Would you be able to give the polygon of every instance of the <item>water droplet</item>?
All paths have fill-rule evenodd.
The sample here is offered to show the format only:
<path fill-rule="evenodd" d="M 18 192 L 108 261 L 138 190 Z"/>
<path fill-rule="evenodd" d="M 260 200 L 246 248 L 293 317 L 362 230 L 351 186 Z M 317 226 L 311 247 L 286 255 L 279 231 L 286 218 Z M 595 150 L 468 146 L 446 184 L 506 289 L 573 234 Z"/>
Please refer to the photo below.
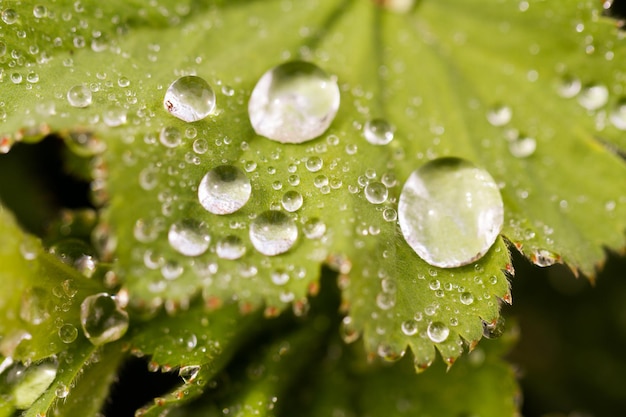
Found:
<path fill-rule="evenodd" d="M 25 260 L 31 260 L 36 259 L 41 251 L 41 243 L 39 239 L 31 235 L 25 235 L 20 245 L 20 252 Z"/>
<path fill-rule="evenodd" d="M 504 317 L 500 316 L 499 318 L 489 323 L 490 322 L 483 321 L 483 336 L 491 339 L 500 337 L 504 333 L 505 329 L 505 321 Z"/>
<path fill-rule="evenodd" d="M 214 91 L 208 83 L 203 78 L 196 76 L 184 76 L 174 81 L 167 90 L 163 101 L 165 109 L 174 116 L 186 122 L 194 122 L 205 118 L 215 110 L 216 100 Z"/>
<path fill-rule="evenodd" d="M 116 298 L 106 293 L 99 293 L 85 298 L 81 305 L 80 315 L 81 325 L 85 335 L 91 343 L 97 346 L 120 339 L 127 331 L 129 320 L 127 312 L 121 308 Z"/>
<path fill-rule="evenodd" d="M 441 343 L 445 341 L 448 337 L 450 332 L 449 328 L 443 323 L 438 321 L 434 321 L 436 322 L 431 322 L 428 326 L 427 330 L 427 334 L 430 340 L 434 343 Z"/>
<path fill-rule="evenodd" d="M 360 334 L 353 321 L 352 317 L 346 315 L 342 320 L 340 327 L 340 333 L 343 340 L 347 344 L 355 342 L 359 338 Z"/>
<path fill-rule="evenodd" d="M 289 212 L 294 212 L 298 210 L 302 207 L 303 203 L 303 199 L 302 195 L 298 192 L 294 190 L 290 190 L 285 193 L 282 198 L 281 202 L 284 209 Z"/>
<path fill-rule="evenodd" d="M 42 18 L 47 16 L 47 9 L 45 6 L 41 5 L 35 5 L 33 9 L 33 13 L 34 17 L 38 18 Z"/>
<path fill-rule="evenodd" d="M 428 163 L 412 173 L 402 189 L 398 206 L 399 222 L 405 240 L 422 259 L 434 266 L 449 268 L 468 264 L 483 256 L 494 243 L 502 227 L 503 221 L 503 202 L 497 185 L 489 173 L 467 161 L 456 158 L 441 158 Z"/>
<path fill-rule="evenodd" d="M 606 86 L 602 85 L 591 85 L 584 88 L 578 97 L 578 101 L 581 106 L 588 110 L 596 110 L 604 106 L 608 101 L 609 96 L 609 92 Z"/>
<path fill-rule="evenodd" d="M 55 394 L 57 398 L 62 399 L 66 398 L 69 394 L 70 390 L 63 382 L 59 382 L 55 390 Z"/>
<path fill-rule="evenodd" d="M 251 241 L 256 250 L 265 255 L 270 256 L 278 255 L 287 251 L 294 245 L 298 237 L 298 229 L 294 221 L 288 216 L 282 212 L 278 211 L 265 211 L 256 217 L 251 224 L 249 233 Z"/>
<path fill-rule="evenodd" d="M 368 142 L 373 145 L 385 145 L 389 143 L 393 140 L 395 130 L 394 126 L 384 119 L 376 119 L 368 120 L 363 127 L 363 135 Z"/>
<path fill-rule="evenodd" d="M 217 256 L 223 259 L 235 260 L 240 258 L 246 253 L 246 248 L 242 241 L 239 237 L 233 235 L 229 235 L 221 239 L 217 243 L 216 248 L 216 252 Z"/>
<path fill-rule="evenodd" d="M 561 262 L 561 257 L 557 254 L 551 251 L 544 249 L 538 249 L 532 252 L 530 258 L 535 265 L 542 267 L 545 267 L 553 265 Z"/>
<path fill-rule="evenodd" d="M 171 260 L 166 262 L 161 268 L 161 273 L 163 277 L 167 280 L 173 280 L 179 277 L 184 271 L 183 266 L 176 261 Z"/>
<path fill-rule="evenodd" d="M 287 271 L 280 269 L 281 270 L 272 271 L 271 275 L 270 273 L 272 283 L 279 286 L 285 285 L 290 279 L 290 277 Z"/>
<path fill-rule="evenodd" d="M 397 220 L 397 213 L 395 209 L 391 208 L 386 208 L 383 212 L 383 219 L 388 222 L 392 222 Z"/>
<path fill-rule="evenodd" d="M 317 239 L 322 238 L 326 231 L 326 225 L 321 219 L 317 218 L 312 218 L 304 224 L 303 231 L 305 235 L 308 239 Z"/>
<path fill-rule="evenodd" d="M 179 375 L 187 385 L 191 383 L 196 379 L 198 375 L 200 370 L 200 366 L 194 365 L 190 366 L 185 366 L 181 367 L 179 371 Z"/>
<path fill-rule="evenodd" d="M 194 152 L 201 155 L 207 152 L 209 147 L 208 143 L 205 139 L 199 138 L 200 139 L 196 139 L 193 143 L 193 148 Z"/>
<path fill-rule="evenodd" d="M 223 165 L 212 169 L 203 177 L 198 188 L 198 195 L 200 203 L 206 210 L 212 213 L 221 215 L 235 212 L 245 205 L 249 199 L 251 194 L 251 185 L 250 181 L 242 170 L 236 167 L 229 165 Z"/>
<path fill-rule="evenodd" d="M 182 254 L 188 256 L 197 256 L 202 254 L 208 249 L 210 241 L 210 237 L 208 228 L 205 223 L 199 221 L 194 219 L 183 219 L 172 224 L 168 233 L 168 240 L 172 248 Z"/>
<path fill-rule="evenodd" d="M 76 339 L 78 334 L 78 330 L 72 324 L 66 323 L 61 326 L 58 330 L 58 335 L 62 342 L 68 344 L 73 343 Z"/>
<path fill-rule="evenodd" d="M 169 148 L 176 148 L 181 144 L 182 140 L 182 134 L 177 128 L 173 127 L 163 127 L 159 135 L 159 141 L 165 146 Z"/>
<path fill-rule="evenodd" d="M 463 292 L 460 296 L 460 302 L 465 305 L 469 305 L 473 303 L 474 301 L 474 296 L 469 292 Z"/>
<path fill-rule="evenodd" d="M 411 319 L 404 321 L 401 325 L 401 329 L 403 333 L 407 336 L 411 336 L 416 334 L 418 330 L 418 325 L 417 321 L 413 319 Z"/>
<path fill-rule="evenodd" d="M 255 87 L 251 95 L 248 108 L 251 124 L 257 134 L 282 143 L 300 143 L 310 140 L 319 136 L 327 130 L 334 118 L 339 107 L 340 99 L 339 89 L 336 81 L 317 66 L 311 63 L 299 61 L 295 61 L 279 65 L 266 72 L 261 78 Z"/>
<path fill-rule="evenodd" d="M 512 110 L 509 106 L 503 105 L 497 105 L 489 110 L 486 114 L 487 119 L 490 124 L 494 126 L 503 126 L 507 124 L 511 121 L 512 117 Z"/>
<path fill-rule="evenodd" d="M 387 200 L 388 194 L 388 190 L 386 186 L 380 182 L 370 182 L 365 186 L 364 193 L 366 198 L 370 203 L 375 204 L 381 204 Z"/>
<path fill-rule="evenodd" d="M 314 156 L 307 159 L 305 165 L 308 171 L 311 172 L 316 172 L 320 170 L 323 166 L 323 160 L 316 156 Z"/>
<path fill-rule="evenodd" d="M 74 86 L 68 90 L 67 99 L 70 105 L 74 107 L 80 108 L 84 108 L 89 106 L 92 102 L 92 93 L 90 89 L 86 86 L 81 84 Z"/>
<path fill-rule="evenodd" d="M 560 96 L 564 98 L 572 98 L 576 96 L 580 91 L 582 87 L 581 81 L 577 78 L 568 76 L 564 78 L 557 88 L 557 91 Z"/>
<path fill-rule="evenodd" d="M 19 15 L 14 9 L 8 8 L 4 10 L 3 10 L 1 14 L 2 21 L 8 25 L 11 25 L 17 22 Z"/>
<path fill-rule="evenodd" d="M 522 137 L 516 139 L 509 142 L 509 150 L 512 156 L 519 158 L 525 158 L 530 156 L 535 153 L 536 147 L 536 139 L 529 137 Z"/>

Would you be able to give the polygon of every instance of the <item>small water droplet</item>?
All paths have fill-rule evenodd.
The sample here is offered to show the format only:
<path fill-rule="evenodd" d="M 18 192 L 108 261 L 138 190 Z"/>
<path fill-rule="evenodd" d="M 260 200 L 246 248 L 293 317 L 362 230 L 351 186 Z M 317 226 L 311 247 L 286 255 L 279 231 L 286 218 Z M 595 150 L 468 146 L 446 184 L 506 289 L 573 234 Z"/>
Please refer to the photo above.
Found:
<path fill-rule="evenodd" d="M 165 146 L 169 148 L 175 148 L 179 146 L 182 142 L 182 136 L 181 131 L 174 127 L 165 127 L 161 129 L 159 136 L 159 141 Z"/>
<path fill-rule="evenodd" d="M 197 138 L 193 143 L 193 148 L 194 152 L 200 155 L 201 155 L 207 152 L 209 147 L 208 143 L 205 139 L 201 138 Z"/>
<path fill-rule="evenodd" d="M 340 333 L 343 340 L 347 344 L 355 342 L 359 338 L 360 334 L 355 325 L 351 316 L 345 316 L 342 320 L 340 327 Z"/>
<path fill-rule="evenodd" d="M 317 218 L 312 218 L 306 222 L 303 227 L 303 231 L 305 235 L 308 239 L 319 239 L 325 235 L 326 229 L 326 225 L 321 219 Z"/>
<path fill-rule="evenodd" d="M 397 220 L 397 213 L 395 209 L 391 208 L 385 208 L 383 212 L 383 219 L 388 222 L 393 222 Z"/>
<path fill-rule="evenodd" d="M 368 120 L 363 127 L 363 135 L 368 142 L 373 145 L 385 145 L 389 143 L 393 140 L 395 130 L 394 126 L 384 119 L 377 118 L 377 119 Z"/>
<path fill-rule="evenodd" d="M 430 340 L 434 343 L 441 343 L 445 341 L 448 337 L 450 332 L 449 328 L 443 323 L 438 321 L 434 321 L 436 322 L 431 322 L 428 326 L 427 330 L 427 334 Z"/>
<path fill-rule="evenodd" d="M 180 276 L 184 272 L 184 268 L 181 264 L 173 260 L 165 262 L 161 268 L 161 273 L 163 277 L 167 280 L 174 280 Z"/>
<path fill-rule="evenodd" d="M 400 196 L 398 211 L 401 230 L 406 241 L 420 257 L 431 265 L 446 268 L 456 267 L 468 264 L 483 256 L 494 243 L 502 228 L 504 213 L 502 198 L 497 185 L 489 173 L 467 161 L 456 158 L 442 158 L 431 161 L 412 173 L 403 188 Z"/>
<path fill-rule="evenodd" d="M 97 346 L 118 340 L 126 333 L 129 324 L 129 320 L 127 312 L 121 308 L 116 298 L 106 293 L 99 293 L 85 298 L 81 305 L 80 315 L 81 325 L 85 335 L 90 342 Z"/>
<path fill-rule="evenodd" d="M 557 91 L 560 96 L 564 98 L 573 98 L 581 91 L 582 85 L 581 81 L 577 77 L 566 76 L 557 87 Z"/>
<path fill-rule="evenodd" d="M 270 256 L 281 254 L 288 251 L 295 243 L 298 237 L 298 229 L 293 219 L 292 219 L 284 213 L 279 211 L 265 211 L 256 217 L 250 226 L 249 234 L 252 243 L 256 250 L 265 255 Z"/>
<path fill-rule="evenodd" d="M 541 267 L 545 267 L 553 265 L 561 262 L 561 257 L 557 254 L 549 250 L 543 249 L 537 249 L 531 253 L 530 260 L 536 265 Z"/>
<path fill-rule="evenodd" d="M 536 147 L 536 139 L 529 137 L 520 137 L 509 142 L 509 150 L 512 156 L 519 158 L 526 158 L 530 156 L 535 153 Z"/>
<path fill-rule="evenodd" d="M 595 85 L 590 85 L 584 88 L 578 97 L 578 101 L 580 105 L 586 109 L 591 111 L 596 110 L 602 107 L 608 102 L 609 96 L 609 92 L 606 86 L 598 84 L 593 84 Z"/>
<path fill-rule="evenodd" d="M 236 167 L 229 165 L 223 165 L 212 169 L 204 176 L 199 185 L 198 190 L 198 197 L 201 205 L 208 211 L 212 213 L 221 215 L 235 212 L 245 205 L 249 200 L 251 193 L 251 185 L 250 181 L 242 170 Z"/>
<path fill-rule="evenodd" d="M 388 190 L 386 186 L 380 182 L 375 181 L 369 183 L 365 186 L 364 193 L 366 198 L 370 203 L 375 204 L 382 204 L 387 200 L 388 196 Z"/>
<path fill-rule="evenodd" d="M 33 9 L 33 13 L 34 17 L 39 18 L 43 18 L 47 16 L 47 9 L 45 6 L 41 5 L 35 5 Z"/>
<path fill-rule="evenodd" d="M 609 117 L 611 122 L 614 126 L 620 130 L 626 130 L 626 99 L 622 99 L 617 102 L 615 106 L 611 112 Z"/>
<path fill-rule="evenodd" d="M 76 339 L 78 334 L 78 330 L 72 324 L 66 323 L 61 326 L 58 330 L 58 335 L 62 342 L 68 344 L 73 343 Z"/>
<path fill-rule="evenodd" d="M 282 197 L 281 203 L 284 209 L 289 212 L 294 212 L 298 210 L 302 207 L 303 203 L 303 199 L 302 195 L 298 192 L 294 190 L 290 190 L 285 193 Z"/>
<path fill-rule="evenodd" d="M 288 283 L 290 279 L 289 273 L 283 269 L 279 269 L 279 270 L 272 271 L 270 275 L 272 283 L 276 285 L 280 286 L 284 285 Z"/>
<path fill-rule="evenodd" d="M 184 76 L 174 81 L 167 90 L 163 101 L 165 109 L 174 116 L 186 122 L 194 122 L 205 118 L 214 111 L 216 103 L 216 99 L 214 91 L 208 83 L 203 78 L 196 76 Z"/>
<path fill-rule="evenodd" d="M 511 121 L 513 115 L 512 110 L 509 106 L 503 105 L 498 105 L 488 110 L 486 116 L 488 121 L 491 125 L 496 126 L 503 126 L 507 124 Z"/>
<path fill-rule="evenodd" d="M 199 221 L 194 219 L 183 219 L 172 224 L 168 233 L 168 240 L 172 248 L 182 254 L 188 256 L 198 256 L 202 254 L 208 249 L 210 241 L 210 237 L 208 228 L 205 223 Z"/>
<path fill-rule="evenodd" d="M 306 167 L 309 172 L 316 172 L 320 170 L 323 166 L 323 160 L 316 156 L 314 156 L 307 159 L 305 165 Z"/>
<path fill-rule="evenodd" d="M 334 118 L 339 107 L 340 99 L 339 89 L 336 81 L 317 66 L 311 63 L 300 61 L 293 61 L 276 66 L 265 73 L 256 85 L 251 95 L 248 108 L 251 124 L 257 134 L 282 143 L 300 143 L 310 140 L 319 136 L 327 130 Z"/>
<path fill-rule="evenodd" d="M 179 369 L 179 376 L 184 380 L 185 384 L 189 384 L 193 382 L 194 382 L 198 375 L 200 370 L 200 366 L 196 365 L 192 365 L 190 366 L 184 366 Z"/>
<path fill-rule="evenodd" d="M 92 102 L 92 93 L 90 89 L 85 85 L 81 84 L 82 85 L 76 85 L 69 89 L 67 95 L 67 99 L 70 105 L 74 107 L 80 108 L 84 108 L 89 106 Z"/>
<path fill-rule="evenodd" d="M 239 237 L 233 235 L 229 235 L 220 239 L 217 243 L 216 248 L 216 252 L 217 256 L 223 259 L 235 260 L 240 258 L 246 253 L 246 248 L 242 241 Z"/>
<path fill-rule="evenodd" d="M 19 15 L 14 9 L 8 8 L 4 10 L 3 10 L 1 14 L 2 21 L 8 25 L 11 25 L 17 22 Z"/>
<path fill-rule="evenodd" d="M 460 296 L 459 300 L 460 300 L 461 303 L 465 305 L 469 305 L 473 303 L 474 301 L 474 296 L 469 292 L 463 292 Z"/>
<path fill-rule="evenodd" d="M 416 334 L 418 331 L 418 325 L 417 321 L 413 319 L 411 319 L 404 321 L 401 325 L 401 329 L 403 333 L 407 336 L 411 336 Z"/>
<path fill-rule="evenodd" d="M 55 390 L 55 394 L 57 398 L 62 399 L 66 398 L 69 394 L 70 390 L 64 383 L 60 382 L 59 382 Z"/>

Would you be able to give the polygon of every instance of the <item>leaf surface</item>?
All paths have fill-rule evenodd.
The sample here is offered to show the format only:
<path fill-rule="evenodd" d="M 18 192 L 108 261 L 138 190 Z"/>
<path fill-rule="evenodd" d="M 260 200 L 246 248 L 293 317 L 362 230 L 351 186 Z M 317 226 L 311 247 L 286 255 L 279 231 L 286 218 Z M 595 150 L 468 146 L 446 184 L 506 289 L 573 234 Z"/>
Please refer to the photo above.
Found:
<path fill-rule="evenodd" d="M 392 215 L 403 183 L 412 171 L 433 158 L 451 155 L 468 159 L 491 174 L 499 184 L 505 206 L 504 236 L 540 265 L 563 261 L 588 275 L 604 257 L 603 247 L 623 247 L 626 213 L 626 167 L 614 150 L 623 148 L 618 119 L 610 117 L 623 89 L 618 72 L 624 46 L 611 20 L 600 16 L 600 4 L 582 3 L 578 8 L 563 0 L 551 2 L 420 1 L 409 13 L 395 14 L 371 2 L 319 0 L 296 5 L 280 1 L 252 2 L 193 2 L 169 6 L 111 1 L 106 4 L 58 2 L 50 6 L 45 17 L 38 17 L 29 4 L 13 5 L 18 17 L 1 40 L 7 51 L 0 58 L 2 87 L 5 92 L 2 148 L 8 149 L 13 140 L 36 139 L 50 130 L 62 132 L 80 153 L 97 154 L 94 189 L 97 202 L 107 201 L 102 227 L 118 241 L 115 268 L 130 293 L 132 305 L 152 309 L 164 304 L 171 312 L 185 306 L 198 291 L 213 306 L 236 301 L 244 312 L 262 307 L 272 316 L 291 305 L 299 313 L 306 310 L 306 294 L 317 292 L 320 264 L 327 262 L 341 271 L 349 339 L 363 331 L 367 350 L 394 360 L 410 345 L 419 369 L 433 361 L 435 344 L 449 364 L 459 355 L 466 340 L 472 345 L 481 337 L 483 322 L 496 323 L 500 299 L 511 300 L 505 270 L 511 270 L 506 245 L 501 237 L 482 260 L 461 268 L 442 270 L 428 265 L 407 246 Z M 329 130 L 318 139 L 301 145 L 279 144 L 256 135 L 248 122 L 247 101 L 256 82 L 267 69 L 293 58 L 315 62 L 338 79 L 343 104 Z M 281 209 L 282 194 L 294 188 L 304 196 L 303 208 L 288 214 L 298 225 L 300 237 L 288 253 L 277 256 L 263 256 L 250 244 L 249 229 L 254 217 L 269 209 Z M 224 216 L 209 214 L 198 203 L 197 186 L 207 170 L 227 163 L 243 169 L 252 182 L 252 198 L 239 212 Z M 165 90 L 178 76 L 195 73 L 210 82 L 217 94 L 217 112 L 205 120 L 187 124 L 169 115 L 162 105 Z M 181 219 L 195 219 L 207 223 L 212 238 L 208 252 L 196 257 L 182 256 L 167 240 L 170 226 Z M 370 118 L 383 118 L 395 126 L 395 138 L 388 146 L 372 146 L 363 137 L 363 126 Z M 240 238 L 247 252 L 239 261 L 219 258 L 216 243 L 228 235 Z M 371 204 L 363 194 L 366 183 L 385 181 L 389 194 L 384 204 Z M 92 103 L 84 109 L 70 106 L 66 93 L 79 84 L 92 91 Z M 511 110 L 511 121 L 498 127 L 485 116 L 499 104 Z M 168 149 L 159 139 L 163 128 L 178 128 L 182 144 Z M 564 80 L 580 80 L 581 90 L 575 98 L 562 98 Z M 593 83 L 606 85 L 609 99 L 597 106 Z M 427 331 L 434 324 L 445 327 L 450 334 L 440 342 Z M 322 159 L 322 169 L 312 172 L 306 165 L 313 157 Z M 535 152 L 519 153 L 522 144 L 535 143 Z M 472 303 L 460 302 L 464 293 L 472 294 Z M 407 322 L 418 331 L 402 331 Z"/>

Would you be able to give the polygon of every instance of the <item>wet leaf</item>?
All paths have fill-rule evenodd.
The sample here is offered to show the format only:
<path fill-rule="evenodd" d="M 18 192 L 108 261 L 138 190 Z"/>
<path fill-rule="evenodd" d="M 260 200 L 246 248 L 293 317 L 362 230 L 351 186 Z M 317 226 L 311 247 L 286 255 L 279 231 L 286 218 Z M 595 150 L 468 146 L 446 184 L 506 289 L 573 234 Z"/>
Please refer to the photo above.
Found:
<path fill-rule="evenodd" d="M 20 230 L 13 217 L 7 210 L 0 206 L 0 257 L 2 265 L 0 276 L 4 289 L 0 295 L 0 315 L 4 318 L 0 322 L 1 354 L 14 360 L 27 362 L 40 360 L 65 350 L 75 341 L 84 340 L 80 327 L 79 312 L 81 303 L 85 296 L 103 290 L 97 281 L 87 279 L 73 268 L 44 250 L 39 239 Z"/>
<path fill-rule="evenodd" d="M 24 4 L 16 4 L 4 37 L 1 80 L 6 99 L 3 112 L 1 149 L 8 150 L 14 140 L 33 140 L 51 130 L 62 133 L 78 154 L 99 154 L 94 164 L 94 197 L 100 203 L 107 201 L 102 227 L 118 239 L 115 268 L 136 307 L 180 309 L 199 291 L 212 307 L 236 301 L 244 312 L 264 306 L 266 315 L 275 315 L 291 304 L 298 314 L 307 310 L 306 295 L 317 291 L 320 264 L 327 262 L 341 271 L 349 339 L 363 331 L 368 351 L 395 360 L 410 346 L 419 369 L 433 361 L 435 345 L 450 364 L 468 343 L 473 345 L 489 327 L 497 324 L 499 299 L 511 300 L 504 270 L 511 268 L 503 238 L 478 262 L 446 271 L 428 265 L 408 247 L 397 225 L 397 202 L 405 179 L 428 160 L 445 156 L 459 156 L 486 170 L 498 182 L 506 210 L 502 234 L 541 265 L 562 261 L 589 275 L 604 256 L 602 247 L 623 247 L 626 212 L 625 165 L 613 149 L 622 147 L 619 118 L 611 112 L 622 92 L 619 70 L 623 44 L 611 20 L 599 16 L 601 5 L 535 1 L 488 4 L 478 0 L 421 1 L 408 13 L 393 13 L 372 2 L 323 0 L 294 6 L 281 1 L 221 3 L 185 3 L 170 7 L 113 1 L 106 4 L 58 2 L 41 13 Z M 328 131 L 313 141 L 298 145 L 278 143 L 256 135 L 248 120 L 247 103 L 255 83 L 269 68 L 295 58 L 314 62 L 338 79 L 342 104 Z M 210 213 L 199 203 L 197 190 L 205 173 L 219 165 L 235 165 L 251 180 L 251 198 L 239 211 L 221 216 Z M 185 123 L 169 114 L 162 101 L 168 86 L 180 76 L 191 74 L 203 77 L 216 91 L 216 112 L 199 122 Z M 254 222 L 271 209 L 281 209 L 299 228 L 298 239 L 288 238 L 287 252 L 273 257 L 255 247 L 250 235 Z M 207 250 L 190 257 L 168 238 L 170 227 L 185 219 L 208 229 Z M 394 128 L 394 138 L 388 145 L 374 145 L 364 137 L 363 127 L 372 119 L 381 119 Z M 284 193 L 296 189 L 303 197 L 303 206 L 292 213 L 281 208 Z M 246 253 L 236 261 L 222 255 L 219 245 L 241 241 Z"/>
<path fill-rule="evenodd" d="M 137 355 L 150 355 L 150 369 L 155 372 L 178 372 L 181 378 L 181 384 L 165 395 L 154 399 L 154 404 L 148 404 L 139 411 L 141 416 L 158 416 L 166 410 L 177 407 L 194 399 L 207 390 L 207 386 L 226 365 L 242 345 L 256 335 L 261 317 L 257 314 L 242 316 L 238 314 L 236 305 L 227 306 L 217 311 L 207 312 L 203 305 L 197 303 L 191 308 L 173 317 L 163 315 L 136 327 L 130 336 L 132 352 Z"/>

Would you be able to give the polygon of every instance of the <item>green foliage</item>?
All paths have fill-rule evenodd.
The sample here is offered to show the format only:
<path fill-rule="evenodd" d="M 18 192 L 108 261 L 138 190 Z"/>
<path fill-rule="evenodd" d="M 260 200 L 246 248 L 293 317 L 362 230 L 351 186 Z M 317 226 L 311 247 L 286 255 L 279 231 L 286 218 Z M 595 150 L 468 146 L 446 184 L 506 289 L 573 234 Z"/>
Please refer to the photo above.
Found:
<path fill-rule="evenodd" d="M 477 344 L 483 335 L 496 336 L 501 329 L 500 305 L 512 300 L 509 281 L 513 272 L 509 250 L 515 246 L 541 267 L 560 262 L 591 277 L 604 257 L 603 248 L 623 248 L 626 223 L 626 167 L 617 152 L 626 146 L 619 131 L 626 129 L 620 66 L 625 47 L 612 20 L 602 16 L 600 5 L 582 2 L 576 8 L 564 0 L 527 2 L 470 0 L 420 1 L 404 13 L 392 12 L 399 1 L 189 1 L 165 6 L 156 2 L 59 0 L 48 6 L 8 1 L 0 5 L 5 26 L 0 37 L 0 152 L 9 152 L 19 142 L 36 143 L 52 132 L 67 144 L 63 171 L 90 182 L 96 211 L 70 211 L 34 236 L 24 233 L 9 210 L 0 205 L 0 278 L 5 285 L 0 300 L 0 416 L 15 414 L 18 407 L 33 417 L 55 410 L 65 416 L 94 414 L 102 407 L 118 368 L 131 354 L 148 357 L 151 370 L 179 372 L 180 384 L 140 410 L 138 415 L 157 416 L 170 409 L 176 415 L 295 415 L 305 403 L 311 417 L 343 411 L 345 415 L 516 415 L 517 388 L 511 368 L 500 359 L 510 344 L 506 341 Z M 437 268 L 425 262 L 408 246 L 396 221 L 398 197 L 409 174 L 427 161 L 444 156 L 463 157 L 488 171 L 498 183 L 506 211 L 502 234 L 484 257 L 459 268 Z M 298 59 L 316 63 L 338 80 L 342 104 L 328 131 L 305 144 L 282 144 L 257 135 L 248 121 L 248 98 L 261 74 L 279 63 Z M 299 238 L 290 250 L 278 256 L 263 255 L 250 242 L 249 231 L 252 220 L 263 211 L 280 209 L 283 194 L 295 189 L 305 198 L 301 209 L 287 213 L 299 228 Z M 197 186 L 208 170 L 225 163 L 242 169 L 251 182 L 253 196 L 241 210 L 227 215 L 210 214 L 198 203 Z M 130 329 L 121 340 L 96 348 L 82 333 L 80 304 L 86 296 L 109 291 L 130 314 Z M 216 89 L 217 109 L 210 117 L 190 124 L 172 117 L 162 105 L 166 88 L 180 75 L 198 74 Z M 27 177 L 4 189 L 6 207 L 17 207 L 17 217 L 26 225 L 55 216 L 53 206 L 27 207 L 41 191 Z M 182 255 L 168 240 L 170 225 L 187 218 L 207 224 L 211 238 L 208 250 L 197 256 Z M 394 140 L 384 146 L 371 145 L 363 138 L 363 126 L 374 117 L 384 119 L 394 127 Z M 217 243 L 234 235 L 245 244 L 245 254 L 237 261 L 218 256 Z M 366 182 L 384 181 L 390 195 L 379 205 L 365 197 Z M 53 382 L 29 383 L 27 369 L 43 365 L 57 368 Z M 85 107 L 72 106 L 66 95 L 76 85 L 90 90 L 92 99 Z M 180 145 L 166 146 L 160 136 L 166 127 L 180 133 Z M 429 331 L 435 324 L 450 333 L 439 341 Z M 333 284 L 320 285 L 322 266 L 328 267 Z M 313 157 L 322 161 L 319 171 L 306 166 Z M 328 294 L 338 281 L 340 302 Z M 443 361 L 428 369 L 439 351 Z M 465 350 L 475 350 L 452 367 Z"/>

